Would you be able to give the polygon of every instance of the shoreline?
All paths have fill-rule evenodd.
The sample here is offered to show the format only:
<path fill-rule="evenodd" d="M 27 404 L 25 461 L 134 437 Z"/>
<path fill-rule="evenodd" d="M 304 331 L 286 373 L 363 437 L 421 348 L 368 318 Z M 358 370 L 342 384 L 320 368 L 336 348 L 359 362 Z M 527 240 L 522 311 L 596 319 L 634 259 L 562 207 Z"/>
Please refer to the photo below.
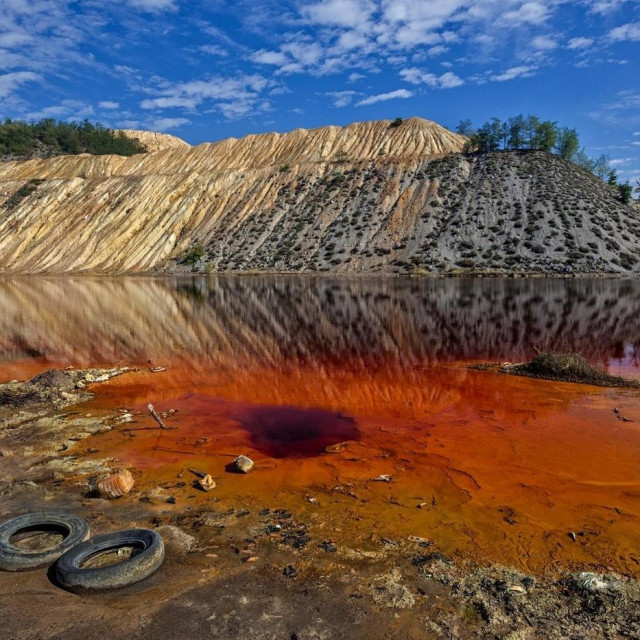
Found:
<path fill-rule="evenodd" d="M 640 280 L 640 272 L 632 273 L 594 272 L 563 274 L 536 272 L 514 272 L 506 273 L 489 271 L 484 272 L 410 274 L 384 273 L 319 272 L 271 271 L 243 271 L 197 272 L 175 270 L 177 271 L 118 272 L 0 272 L 0 279 L 17 278 L 41 278 L 45 279 L 80 278 L 105 278 L 112 279 L 135 278 L 144 279 L 183 278 L 187 279 L 202 278 L 241 277 L 251 278 L 270 277 L 337 279 L 351 280 L 384 279 L 396 280 L 400 279 L 421 280 L 454 279 L 491 279 L 500 280 L 523 279 L 576 280 Z"/>

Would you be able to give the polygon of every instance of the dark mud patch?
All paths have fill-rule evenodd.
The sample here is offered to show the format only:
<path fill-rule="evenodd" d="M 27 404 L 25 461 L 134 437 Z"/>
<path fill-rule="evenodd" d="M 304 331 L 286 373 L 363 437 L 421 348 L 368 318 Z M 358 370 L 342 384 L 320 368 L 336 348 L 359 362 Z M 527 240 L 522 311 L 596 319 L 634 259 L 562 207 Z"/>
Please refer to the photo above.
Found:
<path fill-rule="evenodd" d="M 336 412 L 283 406 L 255 406 L 247 409 L 235 416 L 250 435 L 251 444 L 258 450 L 274 458 L 299 458 L 312 457 L 323 453 L 327 447 L 346 441 L 356 441 L 360 439 L 360 432 L 354 419 Z"/>

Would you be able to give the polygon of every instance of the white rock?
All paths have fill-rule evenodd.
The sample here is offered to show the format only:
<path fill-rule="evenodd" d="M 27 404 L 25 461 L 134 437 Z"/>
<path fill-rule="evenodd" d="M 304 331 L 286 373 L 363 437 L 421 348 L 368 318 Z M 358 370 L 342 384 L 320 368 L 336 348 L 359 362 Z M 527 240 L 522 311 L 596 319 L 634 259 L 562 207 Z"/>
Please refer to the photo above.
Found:
<path fill-rule="evenodd" d="M 239 455 L 234 461 L 234 466 L 236 470 L 242 473 L 249 473 L 255 466 L 253 461 L 248 457 L 243 455 Z"/>
<path fill-rule="evenodd" d="M 177 527 L 172 525 L 164 525 L 155 530 L 161 535 L 168 550 L 179 555 L 185 555 L 191 551 L 196 546 L 197 542 L 196 538 Z"/>

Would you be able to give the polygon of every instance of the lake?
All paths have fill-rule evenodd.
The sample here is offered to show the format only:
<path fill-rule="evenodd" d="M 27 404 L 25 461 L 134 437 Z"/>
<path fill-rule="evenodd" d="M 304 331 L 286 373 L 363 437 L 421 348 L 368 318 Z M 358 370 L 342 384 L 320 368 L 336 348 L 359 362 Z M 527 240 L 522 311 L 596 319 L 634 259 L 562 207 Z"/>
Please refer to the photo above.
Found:
<path fill-rule="evenodd" d="M 637 390 L 609 389 L 515 377 L 467 368 L 472 362 L 519 362 L 542 350 L 575 351 L 616 373 L 640 378 L 640 281 L 597 279 L 343 279 L 327 277 L 216 276 L 191 278 L 88 277 L 18 277 L 0 279 L 0 379 L 22 379 L 48 368 L 131 365 L 140 369 L 95 388 L 96 396 L 86 410 L 97 413 L 123 407 L 133 410 L 139 423 L 147 425 L 146 402 L 163 411 L 175 410 L 169 421 L 176 430 L 128 432 L 118 428 L 78 444 L 79 456 L 112 456 L 144 472 L 147 486 L 166 485 L 187 466 L 206 470 L 218 480 L 215 496 L 224 503 L 303 509 L 346 545 L 410 535 L 427 538 L 448 555 L 506 564 L 537 572 L 576 566 L 607 566 L 640 575 L 640 398 Z M 229 462 L 241 452 L 256 460 L 256 472 L 241 478 L 224 472 Z"/>

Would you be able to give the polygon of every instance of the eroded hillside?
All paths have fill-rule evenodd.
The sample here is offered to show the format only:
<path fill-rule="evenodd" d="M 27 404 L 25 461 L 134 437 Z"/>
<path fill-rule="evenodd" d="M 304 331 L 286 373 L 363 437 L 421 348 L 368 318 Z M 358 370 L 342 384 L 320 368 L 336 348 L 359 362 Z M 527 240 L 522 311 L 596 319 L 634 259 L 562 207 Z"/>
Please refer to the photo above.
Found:
<path fill-rule="evenodd" d="M 500 152 L 482 155 L 460 153 L 466 140 L 429 121 L 414 118 L 394 127 L 387 121 L 252 136 L 193 147 L 180 146 L 137 156 L 73 156 L 0 165 L 0 270 L 7 272 L 129 272 L 171 269 L 205 271 L 245 270 L 416 273 L 488 270 L 562 273 L 585 272 L 635 272 L 640 261 L 640 231 L 638 210 L 618 203 L 612 189 L 585 171 L 544 152 Z"/>
<path fill-rule="evenodd" d="M 175 136 L 169 134 L 138 130 L 126 129 L 118 130 L 129 138 L 133 139 L 143 145 L 149 153 L 160 151 L 173 148 L 181 148 L 185 149 L 190 146 L 187 142 Z"/>

